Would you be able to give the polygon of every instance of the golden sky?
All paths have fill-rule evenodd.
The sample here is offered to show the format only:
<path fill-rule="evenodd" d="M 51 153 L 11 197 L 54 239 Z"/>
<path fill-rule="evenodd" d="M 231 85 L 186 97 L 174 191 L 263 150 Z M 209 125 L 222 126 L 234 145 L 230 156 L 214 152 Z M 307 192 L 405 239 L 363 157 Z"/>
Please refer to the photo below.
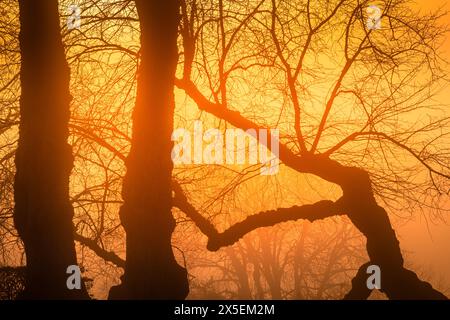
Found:
<path fill-rule="evenodd" d="M 397 234 L 399 235 L 401 247 L 409 253 L 409 260 L 407 256 L 406 261 L 410 260 L 414 260 L 414 264 L 424 269 L 444 276 L 449 282 L 450 278 L 450 225 L 447 220 L 447 225 L 442 222 L 438 224 L 434 224 L 420 216 L 416 216 L 416 219 L 401 227 L 397 227 Z M 450 12 L 450 2 L 446 0 L 418 0 L 416 6 L 422 10 L 427 11 L 433 10 L 442 6 Z M 445 60 L 450 62 L 450 39 L 448 36 L 443 47 Z M 447 104 L 450 100 L 450 90 L 446 90 L 438 97 L 443 104 Z M 442 21 L 450 24 L 450 14 Z"/>

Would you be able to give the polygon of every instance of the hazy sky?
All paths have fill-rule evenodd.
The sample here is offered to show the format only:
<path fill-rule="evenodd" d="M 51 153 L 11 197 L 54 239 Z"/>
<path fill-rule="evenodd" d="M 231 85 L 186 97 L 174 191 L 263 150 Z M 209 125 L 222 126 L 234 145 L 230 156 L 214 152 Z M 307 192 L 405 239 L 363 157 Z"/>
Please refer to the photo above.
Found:
<path fill-rule="evenodd" d="M 440 275 L 446 278 L 447 283 L 450 287 L 450 216 L 446 225 L 444 223 L 434 224 L 417 215 L 416 220 L 396 229 L 399 236 L 402 249 L 408 251 L 406 255 L 406 261 L 413 259 L 415 265 L 431 272 L 435 272 L 436 277 Z M 445 0 L 417 0 L 417 6 L 422 10 L 429 11 L 443 6 L 450 11 L 450 2 Z M 448 36 L 444 45 L 445 53 L 445 59 L 450 62 L 450 39 Z M 445 104 L 449 104 L 450 100 L 450 90 L 446 90 L 440 97 Z M 450 14 L 445 22 L 450 24 Z M 450 197 L 448 201 L 450 207 Z"/>

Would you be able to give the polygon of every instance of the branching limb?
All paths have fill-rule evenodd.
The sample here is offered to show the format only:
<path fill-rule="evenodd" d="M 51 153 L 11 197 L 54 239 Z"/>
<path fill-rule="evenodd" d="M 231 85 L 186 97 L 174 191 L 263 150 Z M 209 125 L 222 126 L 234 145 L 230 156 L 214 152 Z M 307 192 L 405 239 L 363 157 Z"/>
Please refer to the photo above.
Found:
<path fill-rule="evenodd" d="M 92 251 L 100 257 L 107 261 L 111 262 L 117 266 L 123 268 L 125 267 L 125 261 L 116 254 L 114 252 L 108 251 L 102 248 L 98 245 L 96 241 L 92 240 L 81 235 L 76 233 L 74 233 L 74 237 L 75 241 L 76 241 L 92 250 Z"/>
<path fill-rule="evenodd" d="M 313 204 L 309 204 L 287 208 L 279 208 L 274 210 L 264 211 L 248 217 L 242 221 L 235 224 L 223 232 L 219 233 L 211 223 L 205 218 L 189 203 L 180 186 L 175 181 L 172 186 L 175 192 L 174 205 L 185 213 L 209 239 L 207 248 L 212 251 L 216 251 L 222 247 L 232 245 L 245 235 L 250 232 L 258 228 L 272 226 L 282 222 L 293 221 L 301 219 L 306 219 L 312 222 L 321 219 L 344 214 L 340 203 L 341 199 L 335 202 L 328 200 L 320 201 Z"/>

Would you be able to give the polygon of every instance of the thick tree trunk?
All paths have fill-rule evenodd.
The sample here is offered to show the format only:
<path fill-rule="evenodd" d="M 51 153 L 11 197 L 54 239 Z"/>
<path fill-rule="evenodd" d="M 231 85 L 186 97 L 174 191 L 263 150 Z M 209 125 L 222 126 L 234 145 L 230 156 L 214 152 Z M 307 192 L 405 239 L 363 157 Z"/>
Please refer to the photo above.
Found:
<path fill-rule="evenodd" d="M 56 0 L 37 1 L 19 0 L 20 11 L 21 85 L 20 115 L 21 117 L 18 147 L 16 154 L 15 199 L 14 221 L 25 248 L 27 263 L 26 288 L 21 298 L 34 299 L 56 299 L 89 298 L 83 285 L 81 290 L 69 290 L 66 285 L 67 276 L 66 272 L 68 265 L 77 265 L 73 234 L 73 208 L 69 200 L 69 178 L 73 163 L 72 151 L 67 142 L 70 111 L 69 106 L 71 99 L 69 88 L 70 73 L 65 57 L 60 33 L 58 4 Z"/>
<path fill-rule="evenodd" d="M 179 17 L 179 4 L 177 0 L 136 0 L 136 4 L 141 26 L 141 64 L 139 68 L 136 105 L 133 114 L 133 133 L 131 150 L 126 163 L 127 169 L 122 192 L 124 203 L 119 214 L 127 235 L 127 256 L 125 270 L 121 286 L 112 288 L 109 299 L 184 299 L 188 293 L 187 271 L 176 263 L 171 245 L 171 236 L 175 226 L 175 222 L 171 212 L 172 204 L 172 192 L 171 179 L 173 166 L 171 158 L 174 103 L 173 89 L 177 60 L 177 37 Z"/>
<path fill-rule="evenodd" d="M 303 171 L 314 173 L 329 181 L 339 184 L 344 192 L 340 206 L 352 222 L 367 239 L 366 247 L 370 260 L 368 264 L 363 265 L 352 283 L 352 290 L 346 297 L 347 299 L 366 298 L 370 292 L 367 291 L 366 282 L 368 276 L 365 272 L 367 266 L 373 264 L 379 266 L 381 271 L 381 290 L 391 299 L 447 299 L 444 295 L 435 289 L 428 283 L 419 279 L 413 271 L 404 268 L 404 263 L 398 240 L 390 222 L 387 212 L 376 203 L 369 174 L 364 170 L 354 167 L 346 167 L 326 157 L 316 156 L 312 159 L 305 159 L 302 165 Z"/>

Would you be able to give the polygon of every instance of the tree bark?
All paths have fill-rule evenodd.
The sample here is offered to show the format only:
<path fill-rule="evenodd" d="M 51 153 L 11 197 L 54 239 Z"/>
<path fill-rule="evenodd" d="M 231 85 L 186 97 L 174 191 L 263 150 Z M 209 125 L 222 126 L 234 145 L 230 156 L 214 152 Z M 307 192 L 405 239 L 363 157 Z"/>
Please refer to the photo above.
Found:
<path fill-rule="evenodd" d="M 109 299 L 184 299 L 188 293 L 187 271 L 176 263 L 171 245 L 171 236 L 175 226 L 175 222 L 171 212 L 172 204 L 172 191 L 171 180 L 173 165 L 171 158 L 174 105 L 174 81 L 178 57 L 177 40 L 179 17 L 179 4 L 177 0 L 135 0 L 141 28 L 141 63 L 139 67 L 136 104 L 133 113 L 133 130 L 131 151 L 126 161 L 127 172 L 124 179 L 122 194 L 124 203 L 120 211 L 121 221 L 127 236 L 126 244 L 127 256 L 122 285 L 112 288 Z"/>
<path fill-rule="evenodd" d="M 80 290 L 69 290 L 66 285 L 67 277 L 66 271 L 68 266 L 77 264 L 72 225 L 73 208 L 69 200 L 69 178 L 73 163 L 72 148 L 67 144 L 71 96 L 69 90 L 70 71 L 64 55 L 64 49 L 60 33 L 58 1 L 54 0 L 39 1 L 19 0 L 20 15 L 21 83 L 19 142 L 15 157 L 16 171 L 14 188 L 15 204 L 14 219 L 15 225 L 24 244 L 27 262 L 26 289 L 20 298 L 31 299 L 72 299 L 89 298 L 83 284 Z"/>

